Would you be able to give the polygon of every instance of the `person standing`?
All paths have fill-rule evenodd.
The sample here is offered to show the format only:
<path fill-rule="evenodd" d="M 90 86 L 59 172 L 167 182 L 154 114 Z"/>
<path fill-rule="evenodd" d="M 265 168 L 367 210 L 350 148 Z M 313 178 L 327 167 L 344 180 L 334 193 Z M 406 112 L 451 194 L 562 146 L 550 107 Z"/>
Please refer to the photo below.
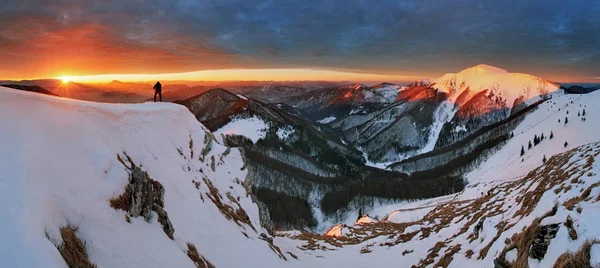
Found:
<path fill-rule="evenodd" d="M 161 83 L 157 81 L 153 88 L 154 88 L 155 92 L 154 97 L 154 102 L 156 102 L 157 93 L 159 96 L 159 101 L 162 102 L 162 95 L 161 90 L 162 92 L 162 87 Z"/>

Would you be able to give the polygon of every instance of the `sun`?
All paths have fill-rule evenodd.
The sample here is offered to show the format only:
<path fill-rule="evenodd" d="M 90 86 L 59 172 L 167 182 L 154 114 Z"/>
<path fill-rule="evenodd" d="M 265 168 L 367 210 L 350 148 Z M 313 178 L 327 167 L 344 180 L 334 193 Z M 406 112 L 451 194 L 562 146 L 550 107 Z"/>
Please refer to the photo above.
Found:
<path fill-rule="evenodd" d="M 63 84 L 66 84 L 70 82 L 71 81 L 70 77 L 66 76 L 63 76 L 59 78 L 61 79 Z"/>

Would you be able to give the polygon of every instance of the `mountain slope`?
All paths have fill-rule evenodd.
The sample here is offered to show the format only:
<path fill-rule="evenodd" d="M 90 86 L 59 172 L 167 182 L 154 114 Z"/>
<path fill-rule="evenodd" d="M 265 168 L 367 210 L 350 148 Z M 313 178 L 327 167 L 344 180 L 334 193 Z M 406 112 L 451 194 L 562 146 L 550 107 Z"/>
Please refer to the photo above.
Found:
<path fill-rule="evenodd" d="M 178 103 L 185 105 L 196 117 L 201 122 L 216 133 L 217 139 L 228 145 L 244 148 L 244 153 L 248 160 L 248 166 L 252 173 L 252 186 L 259 199 L 265 203 L 269 209 L 275 224 L 284 228 L 315 227 L 317 222 L 313 215 L 320 214 L 319 207 L 323 192 L 333 184 L 346 182 L 354 177 L 349 173 L 356 172 L 363 166 L 361 153 L 344 144 L 333 131 L 325 127 L 317 128 L 310 122 L 287 113 L 275 106 L 234 94 L 222 89 L 215 89 Z M 292 204 L 280 212 L 278 198 L 297 203 L 295 215 L 286 213 Z M 284 214 L 289 216 L 278 217 Z"/>
<path fill-rule="evenodd" d="M 402 87 L 395 102 L 383 108 L 379 108 L 363 114 L 354 114 L 339 118 L 330 125 L 344 132 L 347 140 L 363 151 L 370 164 L 377 166 L 385 166 L 464 141 L 486 127 L 503 121 L 523 110 L 535 105 L 558 89 L 557 85 L 539 78 L 523 74 L 513 73 L 487 65 L 479 65 L 464 70 L 456 74 L 447 74 L 440 78 L 432 81 L 424 80 Z M 388 143 L 392 146 L 381 146 Z"/>
<path fill-rule="evenodd" d="M 391 265 L 401 261 L 405 267 L 554 267 L 584 267 L 576 264 L 566 265 L 569 254 L 589 252 L 592 262 L 585 267 L 596 267 L 600 264 L 599 242 L 600 230 L 595 222 L 600 215 L 600 139 L 594 133 L 600 123 L 600 109 L 595 103 L 600 100 L 600 92 L 584 95 L 570 95 L 558 94 L 524 117 L 515 129 L 515 135 L 466 176 L 470 183 L 462 192 L 448 196 L 409 203 L 383 206 L 367 211 L 370 216 L 382 220 L 372 224 L 352 225 L 356 218 L 350 218 L 342 225 L 333 226 L 329 234 L 338 238 L 292 234 L 285 234 L 290 238 L 289 243 L 297 243 L 297 239 L 305 241 L 296 245 L 308 252 L 316 252 L 336 263 L 356 267 L 367 267 L 372 264 Z M 527 143 L 544 132 L 546 138 L 529 150 Z M 361 261 L 358 265 L 350 256 L 361 253 Z M 323 247 L 335 250 L 321 253 Z M 525 154 L 521 157 L 520 152 L 524 144 Z M 569 117 L 569 123 L 564 124 L 564 117 Z M 590 257 L 578 259 L 590 262 Z"/>
<path fill-rule="evenodd" d="M 306 111 L 310 120 L 316 121 L 328 118 L 340 118 L 354 114 L 363 114 L 396 101 L 398 95 L 402 88 L 400 86 L 388 83 L 383 83 L 370 87 L 360 84 L 352 84 L 341 86 L 329 87 L 311 91 L 307 93 L 287 99 L 286 102 L 291 104 L 295 108 Z"/>
<path fill-rule="evenodd" d="M 239 151 L 217 144 L 208 130 L 198 123 L 185 107 L 169 104 L 112 105 L 57 98 L 39 94 L 17 91 L 0 87 L 0 122 L 7 127 L 0 131 L 1 148 L 0 155 L 0 200 L 0 260 L 5 267 L 67 267 L 57 249 L 62 242 L 60 228 L 71 226 L 79 238 L 83 241 L 91 262 L 101 267 L 196 267 L 188 255 L 188 243 L 194 244 L 199 254 L 218 267 L 241 267 L 250 261 L 277 268 L 284 262 L 279 253 L 273 252 L 266 236 L 261 240 L 261 233 L 267 233 L 260 227 L 258 210 L 243 186 L 247 171 Z M 164 200 L 147 221 L 124 211 L 112 208 L 110 200 L 124 193 L 136 171 L 127 169 L 133 164 L 164 189 Z M 164 215 L 175 231 L 172 240 L 165 230 Z"/>
<path fill-rule="evenodd" d="M 404 174 L 365 166 L 360 152 L 345 143 L 337 132 L 323 125 L 315 125 L 311 122 L 288 113 L 281 109 L 281 105 L 270 105 L 228 92 L 219 88 L 179 103 L 188 107 L 204 125 L 208 126 L 226 145 L 243 147 L 252 179 L 253 191 L 268 208 L 275 227 L 287 229 L 310 227 L 319 231 L 330 221 L 337 221 L 348 213 L 353 213 L 363 206 L 369 206 L 373 199 L 381 198 L 392 199 L 404 199 L 425 198 L 447 194 L 462 189 L 462 184 L 457 176 L 438 178 L 427 176 L 418 176 L 410 177 Z M 288 202 L 285 206 L 281 205 L 284 200 Z"/>

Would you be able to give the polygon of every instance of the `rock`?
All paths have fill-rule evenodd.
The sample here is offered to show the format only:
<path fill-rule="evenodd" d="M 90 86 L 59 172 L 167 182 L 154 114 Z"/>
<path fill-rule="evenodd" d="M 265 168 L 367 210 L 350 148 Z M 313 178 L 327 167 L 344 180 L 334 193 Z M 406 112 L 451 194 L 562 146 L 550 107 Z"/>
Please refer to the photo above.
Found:
<path fill-rule="evenodd" d="M 173 239 L 174 229 L 174 228 L 168 217 L 168 215 L 166 211 L 161 207 L 155 204 L 154 209 L 158 216 L 158 220 L 161 224 L 163 226 L 163 230 L 168 237 L 172 239 Z"/>
<path fill-rule="evenodd" d="M 508 268 L 508 266 L 507 266 L 501 261 L 497 259 L 494 259 L 494 268 Z"/>
<path fill-rule="evenodd" d="M 529 253 L 531 258 L 534 258 L 539 260 L 543 259 L 551 242 L 551 240 L 555 238 L 560 226 L 559 224 L 549 224 L 551 225 L 540 226 L 537 231 L 535 235 L 534 241 L 532 245 Z"/>
<path fill-rule="evenodd" d="M 173 239 L 174 228 L 169 219 L 168 214 L 164 209 L 164 196 L 165 190 L 161 183 L 150 178 L 147 172 L 141 170 L 141 168 L 135 165 L 127 155 L 128 160 L 131 164 L 131 167 L 126 166 L 130 172 L 129 183 L 125 192 L 123 195 L 130 195 L 126 197 L 129 201 L 126 208 L 129 216 L 134 217 L 142 216 L 148 223 L 151 220 L 153 211 L 157 213 L 159 222 L 162 226 L 165 233 L 169 238 Z M 124 207 L 119 209 L 126 209 Z"/>

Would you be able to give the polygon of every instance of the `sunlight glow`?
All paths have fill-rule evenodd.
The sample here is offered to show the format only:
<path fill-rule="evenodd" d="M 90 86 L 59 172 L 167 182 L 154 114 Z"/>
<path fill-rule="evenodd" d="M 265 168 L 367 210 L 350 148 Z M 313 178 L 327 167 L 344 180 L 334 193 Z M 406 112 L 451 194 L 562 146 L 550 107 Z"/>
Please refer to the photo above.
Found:
<path fill-rule="evenodd" d="M 61 79 L 63 84 L 68 84 L 71 80 L 71 78 L 67 76 L 64 76 L 60 77 L 60 81 Z"/>
<path fill-rule="evenodd" d="M 109 82 L 113 80 L 118 80 L 124 82 L 155 81 L 157 80 L 204 81 L 295 81 L 301 80 L 326 81 L 342 81 L 346 80 L 359 81 L 389 82 L 404 81 L 414 81 L 423 77 L 419 76 L 396 75 L 386 74 L 377 74 L 359 73 L 318 69 L 299 69 L 234 69 L 212 70 L 178 73 L 154 74 L 109 74 L 95 75 L 69 76 L 68 80 L 74 82 Z"/>

